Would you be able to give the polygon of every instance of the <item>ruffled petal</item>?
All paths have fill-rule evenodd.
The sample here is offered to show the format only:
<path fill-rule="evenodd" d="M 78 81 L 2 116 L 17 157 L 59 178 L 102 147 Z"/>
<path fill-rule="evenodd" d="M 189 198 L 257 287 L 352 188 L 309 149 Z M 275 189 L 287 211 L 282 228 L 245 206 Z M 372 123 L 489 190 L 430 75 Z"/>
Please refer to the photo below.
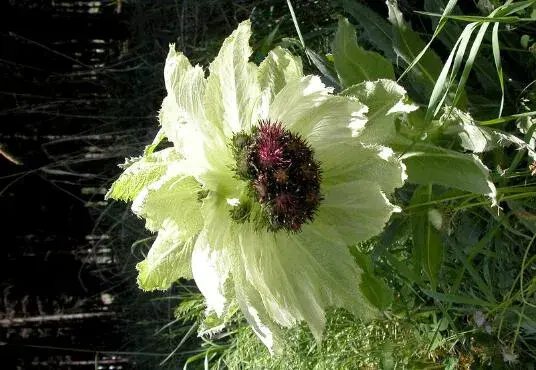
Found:
<path fill-rule="evenodd" d="M 312 75 L 290 81 L 278 92 L 271 104 L 269 110 L 268 117 L 261 118 L 268 118 L 272 121 L 280 122 L 290 130 L 296 132 L 307 132 L 307 128 L 301 128 L 308 121 L 305 119 L 311 115 L 311 110 L 320 105 L 327 99 L 332 89 L 327 87 L 323 84 L 318 76 L 312 76 Z"/>
<path fill-rule="evenodd" d="M 202 127 L 206 121 L 203 103 L 206 82 L 203 69 L 199 66 L 193 67 L 184 55 L 175 51 L 174 45 L 170 45 L 170 49 L 166 61 L 164 71 L 164 76 L 166 88 L 168 95 L 163 103 L 160 115 L 160 121 L 166 135 L 170 141 L 180 147 L 183 141 L 181 135 L 176 129 L 177 123 L 184 124 L 190 123 Z"/>
<path fill-rule="evenodd" d="M 207 80 L 207 85 L 204 98 L 204 102 L 207 117 L 214 127 L 221 129 L 227 137 L 231 137 L 234 133 L 251 127 L 252 123 L 257 122 L 257 107 L 260 101 L 260 89 L 257 79 L 257 66 L 248 61 L 252 51 L 249 45 L 249 39 L 251 35 L 251 25 L 249 20 L 240 23 L 238 27 L 223 43 L 218 55 L 210 65 L 210 75 Z"/>
<path fill-rule="evenodd" d="M 279 342 L 282 338 L 281 328 L 270 317 L 264 306 L 262 299 L 257 289 L 245 279 L 245 272 L 242 265 L 238 271 L 234 269 L 233 273 L 234 289 L 239 307 L 241 311 L 252 328 L 255 333 L 271 353 L 278 353 L 281 349 L 281 343 Z"/>
<path fill-rule="evenodd" d="M 391 194 L 395 188 L 401 187 L 406 179 L 405 166 L 397 157 L 393 151 L 389 148 L 377 145 L 364 145 L 358 142 L 355 138 L 350 141 L 344 141 L 330 140 L 329 137 L 322 142 L 316 140 L 313 145 L 317 159 L 321 162 L 323 173 L 322 189 L 327 190 L 335 185 L 356 180 L 365 180 L 379 185 L 380 189 L 387 194 Z"/>
<path fill-rule="evenodd" d="M 105 196 L 105 199 L 112 198 L 112 199 L 128 201 L 132 200 L 147 186 L 156 181 L 165 174 L 167 166 L 174 160 L 179 160 L 180 158 L 174 148 L 167 148 L 142 157 L 131 159 L 127 159 L 123 167 L 125 170 L 120 176 L 112 185 L 110 189 Z"/>
<path fill-rule="evenodd" d="M 394 81 L 386 79 L 380 79 L 376 81 L 366 81 L 353 86 L 343 91 L 340 95 L 355 97 L 369 108 L 367 116 L 368 120 L 367 124 L 360 129 L 353 132 L 354 136 L 358 136 L 359 140 L 364 143 L 383 144 L 387 143 L 396 136 L 396 118 L 403 114 L 406 114 L 418 109 L 418 106 L 408 101 L 407 95 L 405 89 Z"/>
<path fill-rule="evenodd" d="M 296 121 L 292 122 L 292 129 L 299 133 L 303 137 L 314 147 L 312 148 L 339 143 L 345 141 L 356 141 L 352 137 L 352 133 L 364 127 L 367 121 L 366 115 L 368 108 L 356 99 L 347 97 L 335 96 L 329 96 L 319 105 L 311 108 Z"/>
<path fill-rule="evenodd" d="M 382 191 L 378 183 L 365 180 L 357 180 L 330 187 L 324 194 L 325 198 L 322 202 L 312 224 L 303 226 L 303 232 L 317 233 L 319 238 L 323 238 L 334 243 L 340 243 L 344 245 L 351 245 L 368 239 L 380 233 L 384 228 L 392 213 L 399 211 L 399 208 L 391 204 Z"/>
<path fill-rule="evenodd" d="M 214 312 L 218 316 L 222 316 L 225 312 L 228 302 L 225 293 L 225 284 L 230 272 L 230 266 L 228 262 L 226 253 L 222 248 L 214 249 L 208 242 L 204 231 L 198 237 L 194 247 L 191 260 L 193 276 L 197 286 L 205 298 L 207 305 L 207 314 Z"/>
<path fill-rule="evenodd" d="M 258 70 L 258 79 L 262 94 L 262 100 L 259 110 L 262 119 L 268 119 L 269 106 L 275 96 L 291 81 L 299 79 L 303 76 L 303 71 L 301 59 L 293 55 L 288 50 L 276 46 L 260 64 Z"/>
<path fill-rule="evenodd" d="M 238 225 L 232 221 L 230 214 L 232 207 L 237 198 L 226 198 L 214 193 L 210 193 L 203 201 L 201 209 L 204 222 L 205 237 L 207 241 L 213 248 L 218 249 L 226 248 L 230 250 L 238 243 Z M 232 252 L 233 256 L 236 253 Z"/>
<path fill-rule="evenodd" d="M 183 167 L 180 163 L 174 166 L 170 166 L 167 172 L 162 178 L 143 189 L 133 202 L 132 209 L 135 214 L 146 219 L 146 228 L 152 231 L 159 230 L 166 221 L 171 222 L 176 224 L 184 238 L 187 239 L 193 236 L 199 232 L 203 226 L 203 221 L 200 210 L 200 203 L 197 198 L 201 188 L 195 178 L 185 175 Z"/>
<path fill-rule="evenodd" d="M 191 269 L 191 256 L 195 238 L 184 240 L 184 236 L 176 223 L 165 220 L 156 239 L 144 260 L 137 264 L 138 276 L 138 284 L 141 289 L 149 291 L 154 290 L 165 290 L 169 288 L 171 284 L 180 278 L 185 278 L 190 279 L 193 277 Z"/>
<path fill-rule="evenodd" d="M 254 297 L 249 303 L 258 312 L 266 311 L 272 321 L 287 328 L 303 320 L 306 321 L 316 339 L 320 341 L 326 320 L 324 311 L 329 307 L 343 307 L 365 319 L 374 317 L 377 312 L 359 291 L 360 271 L 346 247 L 320 239 L 314 234 L 303 232 L 299 234 L 274 234 L 257 232 L 251 228 L 244 227 L 240 235 L 240 251 L 246 279 L 258 292 L 262 300 L 262 306 Z"/>

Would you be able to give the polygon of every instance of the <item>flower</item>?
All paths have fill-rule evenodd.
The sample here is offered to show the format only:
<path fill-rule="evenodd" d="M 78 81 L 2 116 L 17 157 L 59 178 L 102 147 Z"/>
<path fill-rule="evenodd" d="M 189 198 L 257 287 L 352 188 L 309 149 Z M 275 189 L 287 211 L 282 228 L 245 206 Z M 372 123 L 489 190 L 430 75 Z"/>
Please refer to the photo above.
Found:
<path fill-rule="evenodd" d="M 404 166 L 389 148 L 372 143 L 375 133 L 383 131 L 370 126 L 367 116 L 368 108 L 355 97 L 333 95 L 317 76 L 303 76 L 301 61 L 282 48 L 275 48 L 259 66 L 248 61 L 251 53 L 248 41 L 251 33 L 249 21 L 244 21 L 224 42 L 219 54 L 211 64 L 207 79 L 201 67 L 191 65 L 187 58 L 170 46 L 164 72 L 167 94 L 160 113 L 161 132 L 141 157 L 127 161 L 125 171 L 108 192 L 108 197 L 133 201 L 133 212 L 146 220 L 146 228 L 159 233 L 145 260 L 138 264 L 140 287 L 147 290 L 166 289 L 178 278 L 194 278 L 206 300 L 208 317 L 224 317 L 234 301 L 267 347 L 272 349 L 281 338 L 281 329 L 305 321 L 319 341 L 325 325 L 325 310 L 329 307 L 342 307 L 362 318 L 373 318 L 378 312 L 359 290 L 360 271 L 347 247 L 380 233 L 391 214 L 399 209 L 385 197 L 405 182 Z M 383 109 L 396 106 L 401 98 L 379 96 L 377 105 Z M 163 136 L 173 143 L 172 147 L 154 151 Z M 366 99 L 373 101 L 374 91 L 368 84 Z M 395 124 L 393 119 L 378 120 L 381 124 Z"/>

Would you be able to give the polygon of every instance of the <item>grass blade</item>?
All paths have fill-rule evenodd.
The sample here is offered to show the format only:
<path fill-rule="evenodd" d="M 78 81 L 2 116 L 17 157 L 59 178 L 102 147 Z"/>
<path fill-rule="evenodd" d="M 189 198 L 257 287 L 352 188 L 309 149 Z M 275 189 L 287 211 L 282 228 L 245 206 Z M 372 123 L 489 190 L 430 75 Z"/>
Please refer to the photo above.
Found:
<path fill-rule="evenodd" d="M 420 60 L 424 55 L 431 45 L 434 40 L 441 32 L 447 21 L 446 16 L 451 13 L 453 9 L 457 4 L 457 0 L 449 0 L 440 18 L 439 23 L 434 32 L 430 40 L 417 56 L 413 60 L 402 74 L 400 75 L 399 80 L 403 78 L 403 76 L 409 72 Z"/>
<path fill-rule="evenodd" d="M 505 94 L 504 83 L 504 79 L 501 61 L 499 40 L 498 31 L 500 23 L 495 23 L 492 32 L 492 47 L 494 60 L 501 89 L 501 100 L 498 117 L 499 119 L 502 115 L 504 106 Z"/>
<path fill-rule="evenodd" d="M 304 39 L 300 30 L 299 24 L 298 24 L 297 20 L 292 4 L 290 0 L 287 0 L 287 4 L 293 21 L 295 28 L 297 32 L 298 36 L 303 48 L 305 49 L 306 47 L 304 41 Z"/>
<path fill-rule="evenodd" d="M 440 293 L 424 289 L 422 291 L 429 296 L 439 301 L 453 303 L 470 305 L 486 307 L 492 307 L 496 305 L 479 298 L 445 293 Z"/>

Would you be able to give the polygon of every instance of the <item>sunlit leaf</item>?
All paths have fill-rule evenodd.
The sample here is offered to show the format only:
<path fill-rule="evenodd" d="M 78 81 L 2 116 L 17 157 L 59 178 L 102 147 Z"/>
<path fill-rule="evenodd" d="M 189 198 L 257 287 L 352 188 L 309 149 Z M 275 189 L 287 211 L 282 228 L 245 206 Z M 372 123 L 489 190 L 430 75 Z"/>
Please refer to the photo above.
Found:
<path fill-rule="evenodd" d="M 338 27 L 332 47 L 335 66 L 340 80 L 343 87 L 348 87 L 364 81 L 373 81 L 382 78 L 391 79 L 395 79 L 393 68 L 391 63 L 378 53 L 365 50 L 358 45 L 354 27 L 345 18 L 339 18 Z"/>
<path fill-rule="evenodd" d="M 496 194 L 496 189 L 489 177 L 489 169 L 475 155 L 462 153 L 433 146 L 424 144 L 417 144 L 412 147 L 411 151 L 404 154 L 402 158 L 407 168 L 408 178 L 409 182 L 420 184 L 437 184 L 442 186 L 455 188 L 479 194 L 487 195 L 495 202 Z"/>

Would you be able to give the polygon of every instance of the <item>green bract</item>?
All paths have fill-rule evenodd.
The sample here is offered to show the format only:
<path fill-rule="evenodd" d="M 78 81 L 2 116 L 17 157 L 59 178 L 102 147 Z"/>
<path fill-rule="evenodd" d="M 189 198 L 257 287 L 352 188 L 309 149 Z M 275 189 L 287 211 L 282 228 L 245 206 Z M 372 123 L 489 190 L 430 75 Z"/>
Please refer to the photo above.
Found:
<path fill-rule="evenodd" d="M 244 21 L 224 42 L 219 54 L 210 66 L 208 79 L 201 67 L 191 65 L 186 57 L 171 46 L 165 67 L 165 82 L 168 95 L 163 102 L 159 118 L 163 133 L 174 147 L 152 153 L 152 148 L 128 167 L 109 192 L 109 197 L 125 200 L 133 199 L 133 212 L 146 220 L 146 228 L 159 234 L 145 260 L 138 265 L 140 287 L 146 290 L 166 289 L 178 278 L 194 278 L 207 303 L 207 316 L 225 317 L 232 302 L 237 304 L 264 343 L 271 349 L 281 339 L 280 328 L 293 326 L 304 319 L 319 341 L 325 324 L 325 309 L 332 306 L 342 307 L 363 318 L 373 318 L 378 312 L 359 290 L 361 271 L 346 246 L 368 239 L 381 232 L 390 215 L 399 209 L 385 197 L 403 184 L 405 177 L 404 167 L 389 148 L 375 144 L 382 139 L 374 136 L 390 130 L 367 130 L 367 107 L 353 96 L 334 96 L 317 76 L 303 76 L 301 61 L 282 48 L 275 48 L 259 66 L 249 62 L 251 49 L 248 43 L 251 33 L 249 21 Z M 259 122 L 278 123 L 283 133 L 291 133 L 308 145 L 321 169 L 320 190 L 322 197 L 311 221 L 298 225 L 297 231 L 260 228 L 252 222 L 238 222 L 230 216 L 246 194 L 251 194 L 252 184 L 237 176 L 237 161 L 233 154 L 232 141 L 250 140 L 247 134 L 259 127 Z M 382 89 L 377 89 L 379 101 L 390 101 L 381 95 Z M 264 207 L 260 199 L 255 206 Z"/>

